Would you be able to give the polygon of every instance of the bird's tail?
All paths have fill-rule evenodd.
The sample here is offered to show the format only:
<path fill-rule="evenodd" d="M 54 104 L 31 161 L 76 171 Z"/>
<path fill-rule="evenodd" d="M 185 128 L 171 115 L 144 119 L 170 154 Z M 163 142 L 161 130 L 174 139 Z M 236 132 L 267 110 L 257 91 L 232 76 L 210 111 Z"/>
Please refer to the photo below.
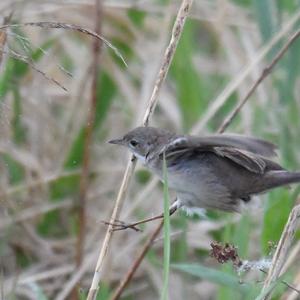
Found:
<path fill-rule="evenodd" d="M 300 183 L 300 172 L 292 172 L 283 170 L 279 170 L 277 171 L 271 171 L 267 173 L 264 177 L 264 184 L 266 189 L 269 189 L 278 187 L 295 183 Z"/>

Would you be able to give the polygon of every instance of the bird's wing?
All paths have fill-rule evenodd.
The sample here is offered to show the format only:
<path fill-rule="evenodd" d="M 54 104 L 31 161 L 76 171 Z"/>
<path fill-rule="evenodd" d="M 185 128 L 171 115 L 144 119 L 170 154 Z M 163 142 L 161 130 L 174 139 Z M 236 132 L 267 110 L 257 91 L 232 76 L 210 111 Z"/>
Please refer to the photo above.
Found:
<path fill-rule="evenodd" d="M 201 138 L 186 136 L 180 136 L 168 144 L 161 150 L 161 154 L 165 152 L 167 161 L 173 162 L 191 152 L 212 152 L 221 157 L 226 158 L 246 169 L 251 172 L 263 174 L 266 168 L 270 167 L 272 169 L 282 169 L 279 165 L 265 158 L 267 156 L 271 156 L 275 154 L 275 145 L 263 140 L 241 136 L 225 135 L 217 135 L 215 136 L 209 136 Z"/>
<path fill-rule="evenodd" d="M 203 146 L 209 146 L 231 147 L 243 150 L 266 157 L 271 157 L 276 155 L 275 149 L 276 151 L 277 147 L 272 143 L 264 140 L 246 136 L 241 135 L 229 134 L 219 134 L 215 135 L 200 137 L 192 137 L 186 140 L 191 140 L 191 143 L 196 145 Z"/>
<path fill-rule="evenodd" d="M 171 149 L 174 148 L 183 148 L 187 147 L 190 148 L 194 148 L 201 147 L 199 148 L 212 147 L 224 147 L 235 148 L 243 150 L 262 156 L 267 157 L 271 157 L 276 155 L 276 151 L 277 147 L 273 143 L 260 139 L 245 136 L 241 135 L 225 134 L 221 134 L 217 135 L 211 135 L 202 137 L 190 136 L 179 136 L 168 144 L 167 148 Z"/>
<path fill-rule="evenodd" d="M 234 148 L 218 147 L 214 147 L 212 151 L 218 155 L 218 156 L 226 158 L 230 160 L 251 172 L 255 173 L 262 174 L 265 172 L 266 166 L 266 162 L 263 158 L 259 156 L 246 151 Z"/>

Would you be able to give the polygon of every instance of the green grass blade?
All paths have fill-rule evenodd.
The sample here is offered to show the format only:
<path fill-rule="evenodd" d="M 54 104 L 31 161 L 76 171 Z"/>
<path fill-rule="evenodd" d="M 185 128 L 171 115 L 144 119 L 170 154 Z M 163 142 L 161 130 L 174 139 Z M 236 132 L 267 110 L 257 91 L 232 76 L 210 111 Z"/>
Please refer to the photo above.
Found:
<path fill-rule="evenodd" d="M 275 242 L 279 240 L 283 229 L 286 223 L 291 210 L 293 206 L 294 200 L 290 195 L 288 190 L 281 189 L 277 191 L 272 191 L 269 193 L 265 211 L 264 216 L 263 224 L 263 228 L 261 236 L 262 247 L 264 252 L 267 256 L 270 250 L 269 241 L 274 241 Z"/>
<path fill-rule="evenodd" d="M 238 278 L 234 276 L 224 272 L 210 268 L 197 264 L 172 264 L 172 268 L 173 268 L 178 270 L 200 278 L 213 282 L 217 284 L 229 287 L 234 290 L 239 292 L 245 294 L 249 293 L 252 287 L 248 284 L 245 283 L 241 284 Z"/>
<path fill-rule="evenodd" d="M 96 95 L 97 101 L 94 126 L 93 131 L 97 130 L 101 125 L 104 122 L 105 118 L 108 114 L 108 112 L 113 100 L 113 98 L 116 92 L 116 87 L 114 81 L 104 72 L 102 72 L 99 77 L 99 81 L 97 85 Z M 85 134 L 86 127 L 83 125 L 74 140 L 69 153 L 64 164 L 65 169 L 72 169 L 77 168 L 81 165 L 83 157 L 84 144 Z"/>
<path fill-rule="evenodd" d="M 284 276 L 280 276 L 277 280 L 271 283 L 269 287 L 267 287 L 264 291 L 262 290 L 260 294 L 254 299 L 256 300 L 264 300 L 267 295 L 272 292 L 275 288 L 282 280 L 282 277 Z"/>
<path fill-rule="evenodd" d="M 2 153 L 1 156 L 1 158 L 4 162 L 7 169 L 8 175 L 9 176 L 8 179 L 11 185 L 17 184 L 23 181 L 25 176 L 25 173 L 24 166 L 22 165 L 11 156 L 10 154 L 6 153 Z"/>
<path fill-rule="evenodd" d="M 163 228 L 164 236 L 164 249 L 163 270 L 163 287 L 161 297 L 162 300 L 167 300 L 168 298 L 169 275 L 170 265 L 170 220 L 169 209 L 170 205 L 168 189 L 167 167 L 165 157 L 165 152 L 164 155 L 163 160 L 163 164 L 164 192 L 164 224 Z"/>
<path fill-rule="evenodd" d="M 194 22 L 188 20 L 185 25 L 184 31 L 174 57 L 170 70 L 170 74 L 175 82 L 177 93 L 177 100 L 182 115 L 183 127 L 186 131 L 198 120 L 206 105 L 207 96 L 204 82 L 196 68 L 192 58 L 197 49 L 194 49 L 194 39 L 196 34 L 195 30 L 196 26 Z"/>
<path fill-rule="evenodd" d="M 254 12 L 263 40 L 266 41 L 270 39 L 274 33 L 276 29 L 277 21 L 273 12 L 276 11 L 277 7 L 276 6 L 276 2 L 268 0 L 253 0 L 254 8 Z"/>

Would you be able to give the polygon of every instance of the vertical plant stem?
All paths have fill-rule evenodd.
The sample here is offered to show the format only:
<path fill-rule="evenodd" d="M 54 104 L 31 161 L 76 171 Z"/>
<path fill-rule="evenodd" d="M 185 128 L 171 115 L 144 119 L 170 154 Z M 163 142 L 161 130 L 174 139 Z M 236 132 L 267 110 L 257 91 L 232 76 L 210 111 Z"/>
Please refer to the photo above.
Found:
<path fill-rule="evenodd" d="M 102 42 L 96 38 L 93 43 L 93 59 L 91 93 L 90 104 L 86 123 L 85 128 L 85 135 L 83 153 L 82 169 L 81 173 L 79 190 L 78 209 L 78 232 L 76 252 L 76 266 L 79 267 L 82 262 L 83 252 L 85 239 L 86 221 L 86 199 L 88 188 L 88 181 L 90 165 L 91 147 L 93 130 L 95 121 L 95 117 L 97 102 L 97 94 L 96 92 L 99 87 L 97 87 L 99 72 L 100 57 L 101 47 Z M 102 13 L 101 0 L 95 0 L 95 32 L 100 35 L 101 33 L 101 27 Z M 77 294 L 76 287 L 73 294 L 75 299 L 78 299 Z"/>
<path fill-rule="evenodd" d="M 164 239 L 164 247 L 163 270 L 163 287 L 161 296 L 161 300 L 167 300 L 168 298 L 169 277 L 170 263 L 170 212 L 169 214 L 170 205 L 168 189 L 168 185 L 167 166 L 165 156 L 165 152 L 163 155 L 163 170 L 164 186 L 163 190 L 164 194 L 164 216 L 163 221 L 164 221 L 163 225 Z"/>
<path fill-rule="evenodd" d="M 184 27 L 185 22 L 192 4 L 193 0 L 183 0 L 179 9 L 173 28 L 170 41 L 166 49 L 160 69 L 158 73 L 156 82 L 145 113 L 143 120 L 143 125 L 147 126 L 158 101 L 158 97 L 160 89 L 167 75 L 168 70 L 172 60 L 179 40 Z M 109 225 L 99 255 L 91 286 L 88 295 L 87 300 L 93 300 L 96 298 L 99 287 L 103 265 L 112 236 L 112 225 Z M 114 208 L 110 220 L 110 224 L 114 224 L 117 217 L 120 211 L 131 179 L 135 168 L 136 160 L 134 156 L 132 156 L 127 166 Z"/>
<path fill-rule="evenodd" d="M 287 51 L 292 44 L 297 40 L 300 35 L 300 30 L 298 30 L 292 34 L 289 38 L 288 40 L 272 60 L 270 64 L 265 67 L 262 71 L 260 76 L 259 77 L 254 83 L 247 93 L 230 113 L 223 122 L 218 131 L 219 133 L 223 133 L 226 129 L 232 122 L 233 120 L 242 108 L 253 94 L 261 83 L 272 71 L 275 66 L 281 59 Z"/>
<path fill-rule="evenodd" d="M 99 283 L 101 279 L 101 274 L 103 267 L 105 257 L 106 257 L 111 238 L 112 238 L 113 230 L 112 225 L 109 225 L 103 242 L 102 247 L 99 254 L 95 270 L 90 289 L 88 295 L 87 300 L 91 300 L 96 299 L 97 294 L 99 287 Z M 133 156 L 132 159 L 128 162 L 119 193 L 118 192 L 117 200 L 112 213 L 111 218 L 110 224 L 113 224 L 118 217 L 123 201 L 121 201 L 125 198 L 129 183 L 131 178 L 136 164 L 136 160 Z"/>
<path fill-rule="evenodd" d="M 283 231 L 279 242 L 273 257 L 270 269 L 269 268 L 268 274 L 265 280 L 263 288 L 261 293 L 265 295 L 261 298 L 266 300 L 271 298 L 272 291 L 275 286 L 274 284 L 278 279 L 281 274 L 282 269 L 286 261 L 288 252 L 292 244 L 296 230 L 298 226 L 300 217 L 300 205 L 296 205 L 293 209 L 290 214 L 287 222 Z"/>
<path fill-rule="evenodd" d="M 158 225 L 149 237 L 146 242 L 142 249 L 140 251 L 132 266 L 117 288 L 110 300 L 118 300 L 135 273 L 145 256 L 148 251 L 151 247 L 154 241 L 160 232 L 163 226 L 164 220 L 165 219 L 161 219 Z"/>
<path fill-rule="evenodd" d="M 143 125 L 148 126 L 150 118 L 152 115 L 157 103 L 158 99 L 158 95 L 162 85 L 166 77 L 172 60 L 176 49 L 188 15 L 191 6 L 194 0 L 183 0 L 180 7 L 173 27 L 170 41 L 167 48 L 166 48 L 162 63 L 152 92 L 143 120 Z"/>
<path fill-rule="evenodd" d="M 237 115 L 243 106 L 254 92 L 262 81 L 270 74 L 273 68 L 282 57 L 287 50 L 290 46 L 300 35 L 300 31 L 296 31 L 289 39 L 287 42 L 274 58 L 270 64 L 265 68 L 259 77 L 255 82 L 250 88 L 248 92 L 238 105 L 232 110 L 227 118 L 226 118 L 217 131 L 219 133 L 223 133 L 228 127 Z M 158 235 L 162 227 L 164 220 L 162 220 L 158 225 L 153 232 L 151 236 L 151 242 L 147 241 L 147 242 L 143 247 L 140 254 L 134 262 L 132 266 L 127 273 L 121 283 L 117 289 L 117 291 L 112 298 L 112 300 L 116 300 L 118 299 L 138 268 L 147 252 L 150 248 L 154 240 Z M 148 118 L 144 118 L 144 124 L 148 124 Z M 150 105 L 147 111 L 152 111 Z M 153 92 L 155 94 L 155 88 Z M 150 103 L 151 106 L 151 100 Z"/>
<path fill-rule="evenodd" d="M 2 30 L 4 31 L 0 31 L 0 47 L 2 50 L 6 48 L 5 47 L 7 39 L 7 35 L 6 30 Z M 4 18 L 3 25 L 5 25 L 9 23 L 12 17 L 12 12 L 10 15 Z M 3 51 L 0 51 L 0 65 L 1 65 L 3 57 Z"/>
<path fill-rule="evenodd" d="M 233 93 L 240 85 L 254 68 L 260 63 L 261 63 L 263 59 L 274 47 L 280 40 L 288 34 L 299 20 L 300 18 L 300 11 L 298 9 L 292 17 L 285 22 L 283 26 L 265 46 L 255 55 L 254 60 L 248 63 L 238 75 L 234 77 L 225 88 L 211 104 L 201 119 L 194 125 L 192 129 L 192 133 L 197 133 L 203 130 L 207 124 L 213 117 L 217 112 L 226 102 Z"/>

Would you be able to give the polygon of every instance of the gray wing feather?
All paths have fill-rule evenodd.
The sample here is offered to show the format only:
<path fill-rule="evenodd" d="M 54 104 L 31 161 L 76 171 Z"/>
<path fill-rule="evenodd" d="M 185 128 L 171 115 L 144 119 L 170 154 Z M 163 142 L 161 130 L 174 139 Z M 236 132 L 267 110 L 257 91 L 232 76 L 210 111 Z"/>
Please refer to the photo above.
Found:
<path fill-rule="evenodd" d="M 201 137 L 191 136 L 179 136 L 167 145 L 162 151 L 176 149 L 190 148 L 221 147 L 235 148 L 243 150 L 262 156 L 267 157 L 271 157 L 276 155 L 276 151 L 277 147 L 273 143 L 260 139 L 239 135 L 223 134 L 218 135 L 214 135 Z"/>
<path fill-rule="evenodd" d="M 200 147 L 205 146 L 218 147 L 231 147 L 243 150 L 266 157 L 271 157 L 276 155 L 276 151 L 277 147 L 273 143 L 260 139 L 239 135 L 227 134 L 221 135 L 216 135 L 201 137 L 191 137 L 191 143 L 197 145 L 197 143 Z"/>
<path fill-rule="evenodd" d="M 166 153 L 166 158 L 173 160 L 186 152 L 192 151 L 209 152 L 213 152 L 217 155 L 228 159 L 253 173 L 263 174 L 267 168 L 276 169 L 280 169 L 281 167 L 275 163 L 266 159 L 265 157 L 274 156 L 276 147 L 275 145 L 269 142 L 255 138 L 236 135 L 230 135 L 218 135 L 202 137 L 186 136 L 179 136 L 167 145 L 161 150 L 160 154 L 164 152 Z"/>
<path fill-rule="evenodd" d="M 227 158 L 231 160 L 242 167 L 243 167 L 251 172 L 256 173 L 263 174 L 265 171 L 266 167 L 266 163 L 264 159 L 256 155 L 254 155 L 249 152 L 248 152 L 234 148 L 214 147 L 216 148 L 213 148 L 215 153 L 220 156 L 223 157 Z"/>

